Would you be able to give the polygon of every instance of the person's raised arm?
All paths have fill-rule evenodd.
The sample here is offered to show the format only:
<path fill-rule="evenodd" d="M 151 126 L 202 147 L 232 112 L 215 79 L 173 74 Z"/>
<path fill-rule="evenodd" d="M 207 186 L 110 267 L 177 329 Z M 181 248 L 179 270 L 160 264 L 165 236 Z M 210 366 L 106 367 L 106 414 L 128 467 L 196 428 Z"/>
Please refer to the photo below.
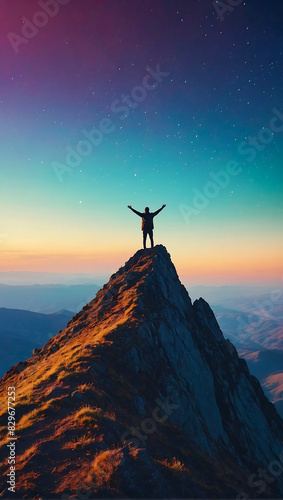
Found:
<path fill-rule="evenodd" d="M 154 218 L 157 214 L 161 212 L 161 210 L 162 210 L 166 207 L 165 203 L 162 207 L 155 212 L 153 212 L 153 214 Z"/>
<path fill-rule="evenodd" d="M 130 209 L 139 216 L 142 217 L 143 217 L 143 214 L 139 212 L 134 209 L 133 209 L 131 205 L 129 205 L 128 208 Z"/>

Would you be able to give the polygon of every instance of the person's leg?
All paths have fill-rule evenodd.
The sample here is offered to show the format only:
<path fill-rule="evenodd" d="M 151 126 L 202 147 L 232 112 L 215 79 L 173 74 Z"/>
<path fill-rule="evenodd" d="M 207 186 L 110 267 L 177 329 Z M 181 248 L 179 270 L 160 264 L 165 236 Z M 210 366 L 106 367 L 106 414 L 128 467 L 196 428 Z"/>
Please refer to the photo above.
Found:
<path fill-rule="evenodd" d="M 152 229 L 149 233 L 149 235 L 151 243 L 151 248 L 155 247 L 154 246 L 153 235 L 153 231 Z"/>
<path fill-rule="evenodd" d="M 146 249 L 146 241 L 147 233 L 144 229 L 143 234 L 143 248 Z"/>

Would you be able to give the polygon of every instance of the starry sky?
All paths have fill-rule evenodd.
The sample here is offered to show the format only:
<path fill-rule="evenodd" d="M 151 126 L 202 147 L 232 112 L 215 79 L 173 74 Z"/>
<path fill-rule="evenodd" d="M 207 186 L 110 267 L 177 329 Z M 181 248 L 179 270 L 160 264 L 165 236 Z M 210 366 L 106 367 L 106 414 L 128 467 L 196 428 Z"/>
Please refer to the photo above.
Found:
<path fill-rule="evenodd" d="M 147 205 L 153 212 L 166 203 L 166 208 L 155 219 L 155 242 L 166 246 L 181 278 L 188 284 L 282 284 L 282 184 L 283 134 L 282 63 L 283 59 L 282 2 L 261 0 L 238 1 L 238 6 L 206 0 L 2 0 L 0 25 L 1 41 L 0 117 L 1 167 L 0 271 L 83 273 L 89 276 L 110 275 L 142 246 L 141 219 L 128 210 L 127 204 L 142 212 Z"/>

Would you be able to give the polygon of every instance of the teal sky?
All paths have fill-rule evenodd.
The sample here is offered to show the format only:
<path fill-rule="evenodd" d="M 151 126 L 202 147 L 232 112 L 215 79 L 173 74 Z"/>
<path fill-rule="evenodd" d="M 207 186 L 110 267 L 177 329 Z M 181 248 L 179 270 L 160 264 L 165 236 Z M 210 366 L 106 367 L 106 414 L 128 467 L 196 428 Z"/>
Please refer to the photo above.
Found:
<path fill-rule="evenodd" d="M 257 2 L 257 16 L 253 16 L 255 5 L 252 1 L 239 6 L 221 22 L 218 18 L 211 2 L 135 2 L 135 12 L 129 8 L 129 0 L 123 0 L 119 6 L 111 0 L 104 4 L 88 0 L 82 5 L 74 1 L 60 8 L 60 12 L 15 52 L 7 36 L 11 32 L 21 34 L 21 17 L 32 18 L 39 9 L 37 2 L 5 8 L 1 26 L 3 44 L 0 53 L 3 64 L 0 105 L 1 169 L 1 212 L 0 233 L 1 271 L 21 271 L 76 272 L 107 275 L 139 249 L 142 243 L 139 219 L 127 209 L 128 203 L 141 212 L 148 205 L 154 212 L 165 202 L 167 208 L 155 220 L 155 241 L 167 247 L 181 276 L 195 283 L 282 283 L 282 159 L 283 155 L 282 54 L 282 28 L 279 21 L 283 8 L 276 2 Z M 215 176 L 223 177 L 230 161 L 237 162 L 237 174 L 226 173 L 224 186 L 215 185 Z M 94 129 L 99 130 L 100 144 L 94 145 L 84 135 Z M 66 156 L 70 149 L 77 155 L 71 164 Z M 238 148 L 241 144 L 246 154 L 240 154 Z"/>

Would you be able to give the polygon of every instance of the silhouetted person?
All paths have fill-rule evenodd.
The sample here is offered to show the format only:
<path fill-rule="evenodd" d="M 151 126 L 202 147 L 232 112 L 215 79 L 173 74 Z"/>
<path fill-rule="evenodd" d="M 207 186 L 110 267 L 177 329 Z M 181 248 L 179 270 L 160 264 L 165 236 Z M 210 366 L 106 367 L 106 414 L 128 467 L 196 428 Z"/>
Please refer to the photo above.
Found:
<path fill-rule="evenodd" d="M 138 212 L 138 211 L 134 209 L 129 205 L 128 208 L 132 210 L 135 213 L 142 218 L 143 243 L 144 250 L 146 247 L 146 239 L 148 234 L 151 242 L 151 248 L 155 247 L 154 246 L 153 237 L 153 231 L 154 227 L 153 222 L 153 218 L 167 205 L 163 205 L 160 209 L 155 212 L 151 213 L 148 207 L 145 208 L 145 212 L 144 213 Z"/>

